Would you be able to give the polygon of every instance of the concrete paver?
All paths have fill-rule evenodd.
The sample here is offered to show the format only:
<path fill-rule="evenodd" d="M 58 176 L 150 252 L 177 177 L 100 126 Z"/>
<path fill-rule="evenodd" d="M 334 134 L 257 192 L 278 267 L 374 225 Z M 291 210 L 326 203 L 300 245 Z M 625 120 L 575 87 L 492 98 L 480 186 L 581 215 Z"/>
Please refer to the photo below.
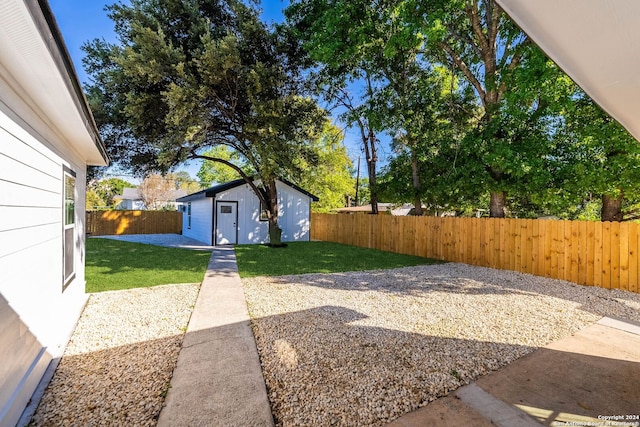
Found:
<path fill-rule="evenodd" d="M 387 425 L 387 427 L 415 427 L 438 426 L 453 426 L 494 427 L 496 426 L 486 419 L 478 412 L 465 404 L 456 397 L 452 395 L 446 397 L 440 398 L 417 410 L 407 414 Z"/>
<path fill-rule="evenodd" d="M 158 427 L 195 426 L 273 426 L 273 420 L 247 310 L 245 299 L 237 269 L 233 247 L 215 247 L 183 342 L 166 401 L 158 421 Z"/>
<path fill-rule="evenodd" d="M 489 375 L 479 378 L 476 382 L 457 390 L 449 396 L 435 401 L 418 410 L 404 416 L 388 425 L 394 427 L 467 425 L 472 426 L 495 425 L 504 427 L 532 425 L 552 426 L 573 423 L 568 425 L 607 425 L 600 416 L 640 415 L 640 324 L 625 320 L 605 317 L 595 324 L 580 331 L 574 335 L 555 342 L 528 355 Z M 637 426 L 638 420 L 619 425 Z"/>

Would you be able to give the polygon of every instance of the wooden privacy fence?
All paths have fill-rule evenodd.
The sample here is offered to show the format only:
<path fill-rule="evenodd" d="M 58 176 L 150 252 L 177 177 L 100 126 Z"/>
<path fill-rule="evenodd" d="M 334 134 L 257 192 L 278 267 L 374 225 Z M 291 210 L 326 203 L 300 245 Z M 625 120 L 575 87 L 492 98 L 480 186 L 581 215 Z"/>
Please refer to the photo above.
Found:
<path fill-rule="evenodd" d="M 86 216 L 86 227 L 87 233 L 94 236 L 107 235 L 134 234 L 157 234 L 182 233 L 182 213 L 174 211 L 127 211 L 113 210 L 111 211 L 87 211 Z"/>
<path fill-rule="evenodd" d="M 639 292 L 638 281 L 640 273 L 640 224 L 634 223 L 517 219 L 416 217 L 401 217 L 386 215 L 369 215 L 317 214 L 313 213 L 311 224 L 311 238 L 376 249 L 500 269 L 511 270 L 570 281 L 574 283 Z"/>

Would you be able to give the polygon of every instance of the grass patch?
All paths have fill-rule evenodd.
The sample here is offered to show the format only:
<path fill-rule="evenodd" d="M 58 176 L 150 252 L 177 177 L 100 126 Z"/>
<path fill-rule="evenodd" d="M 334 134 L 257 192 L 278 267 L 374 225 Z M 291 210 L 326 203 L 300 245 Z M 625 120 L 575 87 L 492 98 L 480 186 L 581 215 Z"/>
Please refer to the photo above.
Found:
<path fill-rule="evenodd" d="M 198 251 L 119 241 L 110 239 L 91 238 L 86 241 L 86 266 L 85 271 L 87 284 L 86 292 L 96 292 L 146 287 L 167 284 L 192 283 L 200 283 L 204 276 L 211 253 L 206 251 Z"/>
<path fill-rule="evenodd" d="M 272 248 L 262 245 L 237 245 L 235 249 L 240 277 L 273 276 L 313 273 L 330 273 L 350 271 L 360 271 L 382 269 L 389 269 L 426 264 L 441 263 L 436 260 L 414 256 L 400 254 L 328 242 L 294 242 L 283 248 Z"/>

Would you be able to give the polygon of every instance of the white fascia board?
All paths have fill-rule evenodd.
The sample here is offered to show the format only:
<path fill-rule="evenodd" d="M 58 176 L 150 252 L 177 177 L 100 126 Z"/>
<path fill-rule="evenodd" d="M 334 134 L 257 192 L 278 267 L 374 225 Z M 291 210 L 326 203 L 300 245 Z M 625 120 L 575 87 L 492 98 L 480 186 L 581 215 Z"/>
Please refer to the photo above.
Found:
<path fill-rule="evenodd" d="M 599 105 L 626 128 L 636 139 L 640 139 L 640 1 L 636 0 L 495 0 L 526 34 Z"/>
<path fill-rule="evenodd" d="M 86 114 L 78 108 L 77 96 L 69 87 L 69 79 L 78 79 L 62 73 L 50 50 L 56 29 L 49 32 L 49 40 L 45 40 L 38 27 L 25 2 L 21 0 L 0 0 L 0 72 L 9 74 L 3 81 L 14 83 L 12 90 L 57 133 L 62 141 L 80 155 L 88 165 L 107 165 L 106 153 L 100 151 L 104 147 L 101 142 L 96 143 L 95 126 L 92 116 Z M 58 52 L 59 57 L 67 55 L 66 52 Z M 28 6 L 39 10 L 37 5 L 32 4 Z"/>

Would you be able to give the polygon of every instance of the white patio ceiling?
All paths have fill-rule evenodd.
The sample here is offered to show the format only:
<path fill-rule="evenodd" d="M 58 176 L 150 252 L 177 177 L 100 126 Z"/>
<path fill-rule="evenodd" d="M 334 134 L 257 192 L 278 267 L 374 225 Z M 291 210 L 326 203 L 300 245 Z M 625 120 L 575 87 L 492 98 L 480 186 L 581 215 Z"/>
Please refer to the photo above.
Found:
<path fill-rule="evenodd" d="M 640 0 L 495 0 L 505 11 L 557 65 L 563 69 L 589 96 L 629 131 L 636 139 L 640 140 Z"/>

